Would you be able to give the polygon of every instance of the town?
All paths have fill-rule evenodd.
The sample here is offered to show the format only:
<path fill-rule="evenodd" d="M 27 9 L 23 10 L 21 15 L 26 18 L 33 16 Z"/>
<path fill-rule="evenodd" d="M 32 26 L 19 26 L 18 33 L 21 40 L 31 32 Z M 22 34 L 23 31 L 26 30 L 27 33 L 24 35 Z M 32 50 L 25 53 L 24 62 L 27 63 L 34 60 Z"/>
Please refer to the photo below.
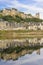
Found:
<path fill-rule="evenodd" d="M 15 20 L 11 22 L 10 22 L 6 20 L 2 20 L 4 19 L 0 18 L 0 30 L 43 30 L 43 21 L 41 22 L 40 20 L 39 22 L 33 21 L 35 22 L 30 21 L 28 22 L 20 20 L 22 21 L 20 22 L 16 22 Z M 13 8 L 11 9 L 6 9 L 0 10 L 0 17 L 1 15 L 5 16 L 9 16 L 7 15 L 14 17 L 15 19 L 15 16 L 18 16 L 22 18 L 23 19 L 28 18 L 32 19 L 30 18 L 35 18 L 40 19 L 40 14 L 38 13 L 37 12 L 35 16 L 33 16 L 30 14 L 26 14 L 22 12 L 19 12 L 17 9 Z"/>
<path fill-rule="evenodd" d="M 43 22 L 22 22 L 24 21 L 17 23 L 18 22 L 13 22 L 3 21 L 1 18 L 0 21 L 0 30 L 43 30 Z"/>

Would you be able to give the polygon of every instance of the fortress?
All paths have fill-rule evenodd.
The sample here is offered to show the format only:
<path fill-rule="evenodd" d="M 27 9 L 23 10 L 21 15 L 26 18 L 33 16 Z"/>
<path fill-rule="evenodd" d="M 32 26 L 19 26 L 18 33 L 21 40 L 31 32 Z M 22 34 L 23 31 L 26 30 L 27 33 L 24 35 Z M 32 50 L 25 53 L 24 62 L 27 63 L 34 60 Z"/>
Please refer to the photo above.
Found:
<path fill-rule="evenodd" d="M 15 20 L 11 22 L 3 20 L 4 19 L 0 19 L 0 30 L 28 30 L 26 29 L 31 30 L 43 30 L 43 20 L 41 23 L 39 19 L 39 22 L 35 22 L 35 19 L 34 18 L 40 19 L 40 14 L 38 13 L 35 14 L 35 16 L 33 16 L 30 14 L 26 14 L 23 12 L 21 12 L 14 8 L 10 8 L 12 9 L 6 9 L 0 10 L 0 17 L 1 15 L 4 16 L 8 16 L 9 15 L 13 17 L 14 19 L 16 16 L 17 15 L 23 19 L 31 18 L 29 19 L 33 18 L 34 20 L 34 22 L 31 21 L 30 23 L 30 21 L 28 22 L 25 21 L 17 22 Z"/>
<path fill-rule="evenodd" d="M 35 16 L 33 16 L 30 14 L 24 14 L 24 12 L 21 12 L 14 8 L 8 9 L 4 8 L 6 9 L 1 10 L 0 13 L 1 14 L 4 16 L 9 15 L 16 17 L 14 16 L 17 15 L 25 19 L 26 18 L 40 18 L 40 14 L 38 13 L 37 12 Z"/>

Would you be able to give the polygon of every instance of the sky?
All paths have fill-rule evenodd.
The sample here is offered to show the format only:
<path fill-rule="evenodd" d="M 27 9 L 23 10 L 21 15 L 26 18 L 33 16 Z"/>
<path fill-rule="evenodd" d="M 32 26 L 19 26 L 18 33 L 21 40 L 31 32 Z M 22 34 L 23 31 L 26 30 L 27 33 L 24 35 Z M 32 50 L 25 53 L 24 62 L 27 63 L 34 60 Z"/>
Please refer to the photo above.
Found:
<path fill-rule="evenodd" d="M 42 18 L 43 20 L 43 0 L 0 0 L 0 9 L 9 8 L 15 8 L 22 12 L 29 14 L 32 13 L 30 14 L 34 15 L 39 12 L 40 14 L 40 18 Z"/>

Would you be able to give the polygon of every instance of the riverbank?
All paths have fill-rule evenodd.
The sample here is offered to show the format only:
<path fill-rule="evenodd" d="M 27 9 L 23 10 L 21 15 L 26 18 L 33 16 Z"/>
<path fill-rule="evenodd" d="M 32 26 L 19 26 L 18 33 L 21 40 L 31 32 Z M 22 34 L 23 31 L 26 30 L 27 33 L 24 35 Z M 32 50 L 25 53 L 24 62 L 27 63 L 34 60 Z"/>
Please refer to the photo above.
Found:
<path fill-rule="evenodd" d="M 35 31 L 31 30 L 0 30 L 0 39 L 11 39 L 24 38 L 30 38 L 31 37 L 33 38 L 36 37 L 34 38 L 38 37 L 36 38 L 43 37 L 43 31 L 39 30 Z"/>

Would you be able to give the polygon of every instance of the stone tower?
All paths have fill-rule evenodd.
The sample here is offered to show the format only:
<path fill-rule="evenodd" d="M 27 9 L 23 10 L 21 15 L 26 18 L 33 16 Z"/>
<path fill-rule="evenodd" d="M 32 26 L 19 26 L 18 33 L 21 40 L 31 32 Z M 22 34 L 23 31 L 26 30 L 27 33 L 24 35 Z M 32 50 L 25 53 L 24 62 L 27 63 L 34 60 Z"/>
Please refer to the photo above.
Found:
<path fill-rule="evenodd" d="M 35 17 L 38 18 L 40 18 L 40 14 L 38 13 L 36 13 Z"/>

